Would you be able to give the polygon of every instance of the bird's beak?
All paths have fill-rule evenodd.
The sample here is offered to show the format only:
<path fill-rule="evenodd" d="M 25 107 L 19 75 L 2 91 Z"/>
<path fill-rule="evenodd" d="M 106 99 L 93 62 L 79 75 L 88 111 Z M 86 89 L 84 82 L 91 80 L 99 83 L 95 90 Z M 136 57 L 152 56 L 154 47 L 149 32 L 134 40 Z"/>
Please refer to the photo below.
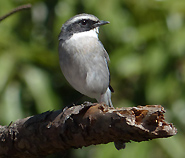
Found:
<path fill-rule="evenodd" d="M 111 23 L 109 21 L 105 21 L 101 20 L 100 22 L 99 20 L 99 26 Z"/>
<path fill-rule="evenodd" d="M 94 24 L 94 27 L 98 27 L 103 25 L 111 23 L 109 21 L 105 21 L 101 20 Z"/>

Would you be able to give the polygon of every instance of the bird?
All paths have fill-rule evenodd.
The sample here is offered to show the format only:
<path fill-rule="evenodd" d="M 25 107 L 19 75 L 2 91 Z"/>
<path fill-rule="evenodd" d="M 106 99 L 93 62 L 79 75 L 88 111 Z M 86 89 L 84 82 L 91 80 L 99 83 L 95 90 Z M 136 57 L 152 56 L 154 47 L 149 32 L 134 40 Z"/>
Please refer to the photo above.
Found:
<path fill-rule="evenodd" d="M 107 52 L 98 37 L 99 29 L 100 26 L 111 23 L 108 21 L 100 20 L 94 15 L 85 13 L 81 13 L 74 16 L 68 20 L 62 25 L 60 33 L 58 37 L 59 43 L 58 47 L 59 59 L 60 67 L 63 74 L 66 79 L 73 88 L 82 94 L 92 98 L 96 99 L 98 103 L 106 103 L 109 107 L 113 107 L 111 99 L 111 92 L 113 92 L 113 88 L 110 85 L 110 74 L 108 64 L 110 60 Z"/>

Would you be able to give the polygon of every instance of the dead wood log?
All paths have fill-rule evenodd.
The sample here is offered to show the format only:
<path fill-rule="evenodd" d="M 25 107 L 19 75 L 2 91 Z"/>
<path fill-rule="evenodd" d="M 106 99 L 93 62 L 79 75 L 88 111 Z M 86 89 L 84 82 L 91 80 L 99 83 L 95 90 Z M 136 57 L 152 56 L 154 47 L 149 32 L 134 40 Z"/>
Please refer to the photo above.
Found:
<path fill-rule="evenodd" d="M 0 157 L 24 158 L 25 157 L 39 157 L 51 154 L 57 152 L 61 152 L 71 148 L 80 148 L 84 146 L 109 143 L 110 142 L 116 142 L 118 149 L 123 147 L 119 147 L 120 142 L 124 143 L 132 141 L 146 141 L 152 139 L 169 137 L 175 135 L 177 132 L 176 128 L 170 123 L 170 124 L 165 121 L 164 117 L 165 109 L 160 105 L 151 105 L 134 107 L 120 108 L 111 108 L 103 104 L 83 103 L 85 104 L 64 108 L 66 109 L 55 111 L 50 111 L 37 115 L 18 120 L 8 126 L 0 126 Z"/>

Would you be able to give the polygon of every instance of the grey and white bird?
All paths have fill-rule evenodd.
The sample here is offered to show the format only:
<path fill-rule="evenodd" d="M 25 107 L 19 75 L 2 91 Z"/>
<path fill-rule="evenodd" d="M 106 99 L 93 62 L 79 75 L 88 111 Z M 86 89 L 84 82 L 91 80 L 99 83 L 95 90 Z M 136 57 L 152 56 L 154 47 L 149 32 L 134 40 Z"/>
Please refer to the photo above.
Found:
<path fill-rule="evenodd" d="M 106 24 L 110 22 L 99 20 L 95 15 L 88 14 L 82 13 L 84 14 L 79 14 L 71 18 L 62 25 L 61 31 L 59 35 L 59 54 L 60 66 L 63 73 L 66 79 L 74 89 L 87 96 L 91 98 L 95 98 L 99 103 L 103 102 L 112 107 L 113 107 L 111 100 L 111 94 L 112 88 L 110 85 L 110 75 L 108 65 L 109 60 L 109 56 L 106 51 L 100 40 L 98 39 L 99 27 Z"/>

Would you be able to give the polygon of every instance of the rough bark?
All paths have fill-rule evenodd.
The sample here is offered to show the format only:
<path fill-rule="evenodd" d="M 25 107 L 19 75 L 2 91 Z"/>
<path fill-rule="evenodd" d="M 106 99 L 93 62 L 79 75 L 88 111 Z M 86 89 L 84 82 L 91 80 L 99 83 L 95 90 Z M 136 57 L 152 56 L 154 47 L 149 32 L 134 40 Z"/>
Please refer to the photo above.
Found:
<path fill-rule="evenodd" d="M 56 111 L 50 111 L 37 115 L 18 120 L 8 126 L 0 126 L 0 158 L 6 157 L 19 158 L 39 157 L 51 154 L 57 152 L 61 152 L 71 148 L 80 148 L 84 146 L 109 143 L 110 142 L 115 142 L 117 148 L 123 148 L 124 147 L 123 142 L 137 141 L 137 142 L 150 140 L 150 139 L 170 137 L 176 134 L 177 132 L 176 128 L 171 124 L 167 123 L 164 118 L 165 109 L 159 105 L 152 105 L 123 108 L 111 108 L 103 104 L 84 103 L 84 104 L 71 107 Z M 118 145 L 122 143 L 121 147 Z"/>

